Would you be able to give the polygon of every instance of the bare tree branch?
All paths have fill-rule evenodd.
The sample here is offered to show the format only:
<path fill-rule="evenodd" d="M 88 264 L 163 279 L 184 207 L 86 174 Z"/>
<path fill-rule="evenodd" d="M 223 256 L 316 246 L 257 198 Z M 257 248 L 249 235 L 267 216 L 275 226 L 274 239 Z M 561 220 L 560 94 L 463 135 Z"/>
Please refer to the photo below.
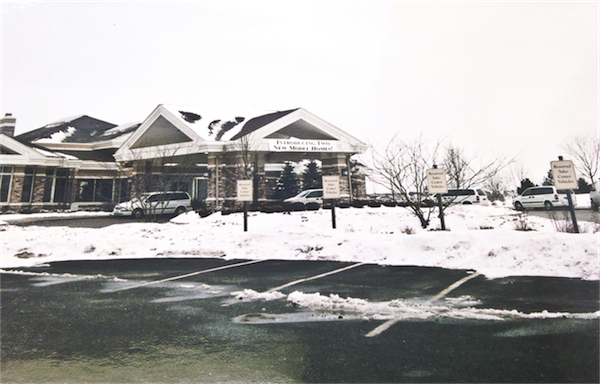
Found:
<path fill-rule="evenodd" d="M 560 147 L 565 150 L 573 159 L 576 168 L 580 175 L 581 176 L 589 179 L 592 185 L 598 173 L 600 157 L 600 139 L 598 136 L 589 135 L 585 136 L 578 136 L 574 137 Z"/>
<path fill-rule="evenodd" d="M 397 133 L 381 154 L 373 149 L 371 172 L 374 177 L 373 181 L 382 185 L 390 190 L 395 199 L 403 201 L 406 208 L 412 212 L 420 221 L 422 227 L 427 228 L 434 207 L 428 205 L 424 199 L 427 189 L 427 171 L 435 164 L 440 143 L 435 144 L 429 149 L 421 136 L 413 143 L 406 143 Z"/>
<path fill-rule="evenodd" d="M 491 178 L 495 176 L 509 165 L 515 161 L 513 159 L 507 161 L 500 159 L 494 159 L 490 161 L 476 164 L 472 158 L 467 157 L 464 150 L 450 144 L 446 149 L 444 164 L 449 180 L 449 187 L 457 189 L 467 189 L 481 185 Z"/>

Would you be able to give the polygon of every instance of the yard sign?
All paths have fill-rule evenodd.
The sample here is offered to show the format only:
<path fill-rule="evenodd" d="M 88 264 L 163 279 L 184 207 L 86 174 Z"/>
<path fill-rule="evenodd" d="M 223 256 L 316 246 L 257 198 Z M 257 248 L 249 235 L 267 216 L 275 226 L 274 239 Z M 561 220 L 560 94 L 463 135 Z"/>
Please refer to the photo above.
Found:
<path fill-rule="evenodd" d="M 252 180 L 237 180 L 237 200 L 242 202 L 247 201 L 249 202 L 253 200 L 253 185 Z"/>
<path fill-rule="evenodd" d="M 237 180 L 237 200 L 244 202 L 244 223 L 243 228 L 246 233 L 248 229 L 248 205 L 253 199 L 253 180 Z"/>
<path fill-rule="evenodd" d="M 323 199 L 339 199 L 340 195 L 339 176 L 322 176 L 323 194 Z"/>
<path fill-rule="evenodd" d="M 428 192 L 431 194 L 437 194 L 437 200 L 439 212 L 439 216 L 442 230 L 446 230 L 445 223 L 443 208 L 442 203 L 442 199 L 441 195 L 448 192 L 447 183 L 446 177 L 444 169 L 437 168 L 437 165 L 433 165 L 433 168 L 427 170 L 427 174 Z"/>
<path fill-rule="evenodd" d="M 332 223 L 332 228 L 336 228 L 335 202 L 335 200 L 340 198 L 339 176 L 335 175 L 331 176 L 322 176 L 323 194 L 323 199 L 331 199 Z"/>
<path fill-rule="evenodd" d="M 563 160 L 561 161 L 551 161 L 551 166 L 554 184 L 557 189 L 578 189 L 578 184 L 574 166 L 571 160 Z"/>
<path fill-rule="evenodd" d="M 562 156 L 559 156 L 559 161 L 551 161 L 551 168 L 554 184 L 557 189 L 578 189 L 578 184 L 574 166 L 571 160 L 563 160 Z M 574 232 L 579 234 L 579 230 L 577 222 L 573 203 L 571 193 L 566 193 L 573 225 Z"/>
<path fill-rule="evenodd" d="M 427 169 L 428 192 L 431 194 L 442 194 L 448 192 L 445 170 L 437 168 Z"/>

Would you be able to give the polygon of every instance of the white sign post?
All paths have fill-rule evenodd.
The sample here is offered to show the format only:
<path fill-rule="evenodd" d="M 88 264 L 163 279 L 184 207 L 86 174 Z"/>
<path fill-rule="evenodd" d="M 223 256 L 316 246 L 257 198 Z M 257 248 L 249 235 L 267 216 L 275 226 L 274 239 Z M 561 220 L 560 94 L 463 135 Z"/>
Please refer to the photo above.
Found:
<path fill-rule="evenodd" d="M 329 199 L 331 200 L 332 220 L 332 228 L 336 229 L 335 205 L 335 201 L 340 198 L 340 193 L 339 176 L 322 176 L 323 194 L 323 200 Z"/>
<path fill-rule="evenodd" d="M 248 223 L 247 219 L 248 215 L 248 203 L 253 200 L 253 180 L 237 180 L 237 201 L 240 201 L 244 203 L 244 232 L 248 231 Z"/>
<path fill-rule="evenodd" d="M 431 194 L 437 194 L 437 200 L 438 204 L 439 214 L 441 225 L 441 229 L 445 231 L 445 222 L 443 212 L 442 199 L 441 195 L 448 192 L 447 183 L 446 177 L 444 169 L 438 169 L 435 164 L 432 169 L 428 169 L 427 172 L 428 192 Z"/>
<path fill-rule="evenodd" d="M 579 231 L 571 195 L 569 189 L 578 189 L 578 184 L 575 169 L 573 162 L 569 160 L 563 160 L 563 156 L 559 156 L 559 161 L 551 161 L 551 168 L 554 184 L 557 189 L 567 189 L 567 198 L 574 228 L 575 233 L 579 233 Z"/>

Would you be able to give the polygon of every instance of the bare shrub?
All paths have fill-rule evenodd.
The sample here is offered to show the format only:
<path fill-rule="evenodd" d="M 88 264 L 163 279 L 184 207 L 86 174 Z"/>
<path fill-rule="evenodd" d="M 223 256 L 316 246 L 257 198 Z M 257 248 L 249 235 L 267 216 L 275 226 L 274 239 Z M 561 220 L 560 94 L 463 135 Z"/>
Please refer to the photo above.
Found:
<path fill-rule="evenodd" d="M 414 228 L 407 226 L 402 229 L 401 230 L 402 233 L 410 235 L 416 233 L 414 229 Z"/>
<path fill-rule="evenodd" d="M 557 232 L 570 233 L 575 233 L 575 231 L 572 220 L 570 219 L 568 211 L 557 212 L 555 211 L 550 211 L 549 216 L 551 220 L 553 225 Z M 586 232 L 581 227 L 580 232 Z"/>
<path fill-rule="evenodd" d="M 310 246 L 305 246 L 301 248 L 297 248 L 296 251 L 301 252 L 299 253 L 309 254 L 315 251 L 317 252 L 323 250 L 323 247 L 321 246 L 314 246 L 316 247 Z"/>
<path fill-rule="evenodd" d="M 528 215 L 525 213 L 519 213 L 513 225 L 514 229 L 518 231 L 533 231 L 535 230 L 532 225 L 529 221 L 528 219 Z"/>

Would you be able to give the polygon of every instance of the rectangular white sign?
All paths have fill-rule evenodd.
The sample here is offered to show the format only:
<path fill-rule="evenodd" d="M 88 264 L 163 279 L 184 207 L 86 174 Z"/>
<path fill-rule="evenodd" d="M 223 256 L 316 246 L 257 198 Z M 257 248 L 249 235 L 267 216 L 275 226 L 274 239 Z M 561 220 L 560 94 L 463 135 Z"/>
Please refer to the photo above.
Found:
<path fill-rule="evenodd" d="M 428 191 L 431 194 L 442 194 L 448 192 L 447 183 L 446 177 L 444 169 L 435 168 L 431 169 L 428 169 L 427 173 Z"/>
<path fill-rule="evenodd" d="M 571 160 L 565 160 L 561 161 L 551 161 L 551 168 L 555 187 L 558 189 L 578 189 L 578 184 L 576 175 L 574 165 Z"/>
<path fill-rule="evenodd" d="M 237 201 L 252 201 L 253 199 L 253 181 L 251 180 L 237 180 Z"/>
<path fill-rule="evenodd" d="M 322 176 L 323 194 L 323 199 L 340 199 L 340 191 L 339 176 Z"/>
<path fill-rule="evenodd" d="M 339 151 L 339 144 L 337 141 L 329 140 L 297 140 L 291 139 L 289 140 L 281 139 L 269 140 L 269 149 L 273 152 L 334 152 Z"/>

